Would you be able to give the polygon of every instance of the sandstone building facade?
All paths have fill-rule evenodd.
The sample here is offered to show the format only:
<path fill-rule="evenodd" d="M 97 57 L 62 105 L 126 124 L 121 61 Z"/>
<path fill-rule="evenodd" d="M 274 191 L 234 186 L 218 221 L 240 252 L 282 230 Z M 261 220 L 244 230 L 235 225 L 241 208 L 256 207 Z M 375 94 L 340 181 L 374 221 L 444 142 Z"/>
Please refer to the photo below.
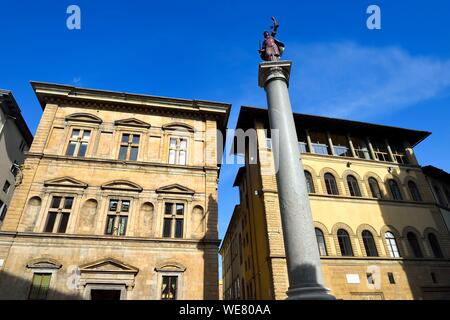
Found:
<path fill-rule="evenodd" d="M 217 140 L 217 130 L 225 131 L 230 105 L 208 101 L 176 99 L 80 88 L 68 86 L 36 82 L 32 85 L 44 111 L 33 143 L 24 164 L 22 183 L 18 187 L 0 232 L 0 259 L 5 260 L 0 275 L 0 299 L 218 299 L 217 266 L 218 235 L 217 230 L 217 182 L 220 168 L 217 159 L 221 144 Z"/>
<path fill-rule="evenodd" d="M 450 244 L 449 231 L 441 211 L 445 200 L 437 203 L 426 177 L 414 154 L 413 148 L 430 134 L 426 132 L 308 115 L 294 114 L 305 173 L 324 277 L 325 284 L 338 299 L 450 299 Z M 239 187 L 240 204 L 236 206 L 221 247 L 224 299 L 285 299 L 288 286 L 288 280 L 275 174 L 275 165 L 272 153 L 273 143 L 268 118 L 267 110 L 242 106 L 236 128 L 245 130 L 255 129 L 256 151 L 249 143 L 245 147 L 245 166 L 240 169 L 235 180 L 235 186 Z"/>

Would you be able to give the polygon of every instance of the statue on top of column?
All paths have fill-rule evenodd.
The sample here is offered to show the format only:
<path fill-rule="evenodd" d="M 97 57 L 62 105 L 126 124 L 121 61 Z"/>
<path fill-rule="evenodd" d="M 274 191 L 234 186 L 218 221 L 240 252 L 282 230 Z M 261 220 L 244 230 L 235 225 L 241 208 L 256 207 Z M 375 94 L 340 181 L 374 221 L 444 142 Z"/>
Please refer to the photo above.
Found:
<path fill-rule="evenodd" d="M 279 25 L 275 17 L 272 16 L 273 26 L 269 27 L 273 30 L 271 34 L 267 31 L 263 32 L 264 40 L 262 45 L 258 51 L 262 60 L 267 61 L 279 61 L 281 56 L 285 49 L 285 45 L 281 42 L 276 39 L 275 38 Z"/>

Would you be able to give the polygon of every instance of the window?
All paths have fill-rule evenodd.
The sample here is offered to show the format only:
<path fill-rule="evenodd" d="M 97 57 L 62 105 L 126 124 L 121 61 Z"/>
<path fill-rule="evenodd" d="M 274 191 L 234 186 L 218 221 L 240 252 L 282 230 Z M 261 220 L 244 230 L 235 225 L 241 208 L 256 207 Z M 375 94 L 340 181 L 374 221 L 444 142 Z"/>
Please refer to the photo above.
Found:
<path fill-rule="evenodd" d="M 443 254 L 440 246 L 436 235 L 432 233 L 428 234 L 428 240 L 433 253 L 436 258 L 443 258 Z"/>
<path fill-rule="evenodd" d="M 266 138 L 266 148 L 270 150 L 271 148 L 272 150 L 272 139 L 270 138 Z"/>
<path fill-rule="evenodd" d="M 20 152 L 24 152 L 26 146 L 26 142 L 23 140 L 22 140 L 19 147 Z"/>
<path fill-rule="evenodd" d="M 107 220 L 105 234 L 107 235 L 124 236 L 126 233 L 127 223 L 128 219 L 128 215 L 130 211 L 130 200 L 110 199 L 108 210 Z"/>
<path fill-rule="evenodd" d="M 315 193 L 315 189 L 311 173 L 307 171 L 304 171 L 306 180 L 306 182 L 308 193 Z"/>
<path fill-rule="evenodd" d="M 9 181 L 5 181 L 5 183 L 3 187 L 3 192 L 7 194 L 8 194 L 11 185 Z"/>
<path fill-rule="evenodd" d="M 244 263 L 243 262 L 243 255 L 242 250 L 243 252 L 242 248 L 243 250 L 242 241 L 242 237 L 240 233 L 239 236 L 239 252 L 240 264 Z"/>
<path fill-rule="evenodd" d="M 326 133 L 322 132 L 310 132 L 310 137 L 312 144 L 313 151 L 317 154 L 328 155 L 330 154 L 328 148 L 328 139 Z"/>
<path fill-rule="evenodd" d="M 368 180 L 369 185 L 371 192 L 373 198 L 381 199 L 382 197 L 381 191 L 380 190 L 379 185 L 376 179 L 372 177 L 371 176 Z"/>
<path fill-rule="evenodd" d="M 368 284 L 375 284 L 375 280 L 373 274 L 371 273 L 366 273 L 366 277 L 367 277 Z"/>
<path fill-rule="evenodd" d="M 177 287 L 178 277 L 176 276 L 162 276 L 161 301 L 162 300 L 176 300 L 177 298 Z"/>
<path fill-rule="evenodd" d="M 168 238 L 183 238 L 184 213 L 185 207 L 183 203 L 171 203 L 167 202 L 165 205 L 164 219 L 163 228 L 163 237 Z"/>
<path fill-rule="evenodd" d="M 10 171 L 13 175 L 15 178 L 19 172 L 20 168 L 20 167 L 17 161 L 15 160 L 13 164 L 11 166 Z"/>
<path fill-rule="evenodd" d="M 343 256 L 354 256 L 353 252 L 350 238 L 348 232 L 343 229 L 339 229 L 337 232 L 338 241 L 342 257 Z"/>
<path fill-rule="evenodd" d="M 310 151 L 307 144 L 307 137 L 306 132 L 305 130 L 301 130 L 297 133 L 298 139 L 298 144 L 300 152 L 301 153 L 306 153 L 310 152 Z"/>
<path fill-rule="evenodd" d="M 187 139 L 185 138 L 178 138 L 172 137 L 170 138 L 169 149 L 169 164 L 173 164 L 186 165 L 187 151 Z"/>
<path fill-rule="evenodd" d="M 431 272 L 430 275 L 433 283 L 436 284 L 438 283 L 436 276 L 434 272 Z"/>
<path fill-rule="evenodd" d="M 372 145 L 375 155 L 376 159 L 380 160 L 378 161 L 390 162 L 391 160 L 389 156 L 389 152 L 388 151 L 387 146 L 384 142 L 378 141 L 374 141 L 373 140 Z"/>
<path fill-rule="evenodd" d="M 29 294 L 28 299 L 31 300 L 44 300 L 46 299 L 48 294 L 51 277 L 51 274 L 47 273 L 35 273 L 33 276 L 32 283 Z"/>
<path fill-rule="evenodd" d="M 324 177 L 326 186 L 327 192 L 329 195 L 339 195 L 339 194 L 335 178 L 334 177 L 331 173 L 326 173 Z"/>
<path fill-rule="evenodd" d="M 390 147 L 394 158 L 397 163 L 402 164 L 406 164 L 409 162 L 408 161 L 405 150 L 401 143 L 395 142 L 390 142 Z"/>
<path fill-rule="evenodd" d="M 437 200 L 440 205 L 445 205 L 444 199 L 440 188 L 438 186 L 434 185 L 433 187 L 436 195 Z"/>
<path fill-rule="evenodd" d="M 395 280 L 394 276 L 392 272 L 388 272 L 388 277 L 390 285 L 391 284 L 395 284 Z"/>
<path fill-rule="evenodd" d="M 377 247 L 376 246 L 373 236 L 371 232 L 367 230 L 364 230 L 362 233 L 363 242 L 367 257 L 377 257 L 378 255 Z"/>
<path fill-rule="evenodd" d="M 91 133 L 91 131 L 90 130 L 80 129 L 73 129 L 72 132 L 67 149 L 66 150 L 66 155 L 69 156 L 85 157 Z"/>
<path fill-rule="evenodd" d="M 332 134 L 331 137 L 333 145 L 334 153 L 337 156 L 348 157 L 352 157 L 348 140 L 348 139 L 345 135 Z"/>
<path fill-rule="evenodd" d="M 403 198 L 398 185 L 396 181 L 392 179 L 391 178 L 388 182 L 389 187 L 393 198 L 395 200 L 402 200 Z"/>
<path fill-rule="evenodd" d="M 74 197 L 68 196 L 53 196 L 49 210 L 46 224 L 44 232 L 55 233 L 65 233 L 67 228 L 68 223 L 71 211 L 73 205 Z"/>
<path fill-rule="evenodd" d="M 413 201 L 422 201 L 422 199 L 421 195 L 417 186 L 413 181 L 409 181 L 408 183 L 408 187 Z"/>
<path fill-rule="evenodd" d="M 362 196 L 361 193 L 358 183 L 355 177 L 351 175 L 350 174 L 347 178 L 347 182 L 349 190 L 351 196 L 356 197 L 360 197 Z"/>
<path fill-rule="evenodd" d="M 421 250 L 419 242 L 416 235 L 412 232 L 408 232 L 407 237 L 408 242 L 414 256 L 414 257 L 418 258 L 422 258 L 423 257 L 422 250 Z"/>
<path fill-rule="evenodd" d="M 324 237 L 323 233 L 319 228 L 315 228 L 316 240 L 317 240 L 318 248 L 320 256 L 327 256 L 327 251 Z"/>
<path fill-rule="evenodd" d="M 307 153 L 307 144 L 304 142 L 298 142 L 299 149 L 300 153 Z"/>
<path fill-rule="evenodd" d="M 140 135 L 138 134 L 124 133 L 123 132 L 120 145 L 119 156 L 119 160 L 130 161 L 136 161 L 138 156 L 140 139 Z"/>
<path fill-rule="evenodd" d="M 401 257 L 398 247 L 396 239 L 393 233 L 392 233 L 388 231 L 388 232 L 385 233 L 385 238 L 389 253 L 391 257 Z"/>
<path fill-rule="evenodd" d="M 7 210 L 7 207 L 5 203 L 1 200 L 0 201 L 0 222 L 4 220 Z"/>
<path fill-rule="evenodd" d="M 370 160 L 371 159 L 368 147 L 367 148 L 367 144 L 364 140 L 364 139 L 357 137 L 352 137 L 351 139 L 353 144 L 356 155 L 358 158 Z"/>

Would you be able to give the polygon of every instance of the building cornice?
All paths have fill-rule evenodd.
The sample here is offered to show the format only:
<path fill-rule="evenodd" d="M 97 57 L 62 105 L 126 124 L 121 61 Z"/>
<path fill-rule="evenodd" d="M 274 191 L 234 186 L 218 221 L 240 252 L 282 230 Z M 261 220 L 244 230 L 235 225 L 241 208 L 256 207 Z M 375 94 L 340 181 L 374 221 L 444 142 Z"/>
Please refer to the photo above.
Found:
<path fill-rule="evenodd" d="M 130 237 L 120 237 L 101 235 L 85 235 L 69 234 L 45 233 L 23 232 L 8 232 L 0 231 L 0 238 L 5 237 L 12 237 L 16 239 L 25 239 L 30 238 L 51 240 L 49 239 L 60 240 L 90 240 L 104 243 L 106 241 L 129 243 L 145 243 L 162 244 L 171 245 L 175 244 L 180 245 L 197 245 L 201 244 L 218 246 L 220 241 L 217 239 L 176 239 L 154 238 Z"/>
<path fill-rule="evenodd" d="M 87 157 L 83 158 L 67 156 L 57 155 L 50 155 L 41 153 L 27 152 L 27 158 L 32 158 L 54 160 L 65 162 L 95 163 L 116 165 L 122 167 L 125 165 L 130 168 L 149 167 L 161 168 L 178 169 L 181 171 L 191 171 L 214 172 L 218 172 L 220 167 L 208 166 L 202 166 L 180 165 L 169 164 L 154 162 L 132 161 L 127 161 Z"/>
<path fill-rule="evenodd" d="M 99 106 L 131 106 L 154 110 L 165 110 L 177 112 L 186 111 L 190 113 L 203 114 L 211 114 L 220 117 L 219 126 L 220 130 L 225 130 L 229 115 L 231 104 L 204 100 L 194 100 L 164 97 L 113 91 L 83 88 L 73 86 L 32 81 L 31 84 L 41 105 L 42 109 L 45 109 L 46 104 L 53 101 L 58 102 L 64 101 L 91 104 Z"/>

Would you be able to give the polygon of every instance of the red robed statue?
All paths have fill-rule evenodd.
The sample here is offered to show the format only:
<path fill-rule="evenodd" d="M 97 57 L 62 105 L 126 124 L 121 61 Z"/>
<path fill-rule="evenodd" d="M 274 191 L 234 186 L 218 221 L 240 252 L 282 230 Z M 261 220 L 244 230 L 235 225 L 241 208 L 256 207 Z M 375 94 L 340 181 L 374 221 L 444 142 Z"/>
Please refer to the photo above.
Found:
<path fill-rule="evenodd" d="M 273 25 L 270 29 L 274 29 L 270 35 L 268 31 L 263 32 L 264 40 L 262 46 L 258 51 L 262 60 L 267 61 L 279 61 L 281 56 L 285 49 L 285 45 L 281 42 L 276 39 L 275 38 L 279 25 L 275 18 L 276 17 L 272 17 Z"/>

